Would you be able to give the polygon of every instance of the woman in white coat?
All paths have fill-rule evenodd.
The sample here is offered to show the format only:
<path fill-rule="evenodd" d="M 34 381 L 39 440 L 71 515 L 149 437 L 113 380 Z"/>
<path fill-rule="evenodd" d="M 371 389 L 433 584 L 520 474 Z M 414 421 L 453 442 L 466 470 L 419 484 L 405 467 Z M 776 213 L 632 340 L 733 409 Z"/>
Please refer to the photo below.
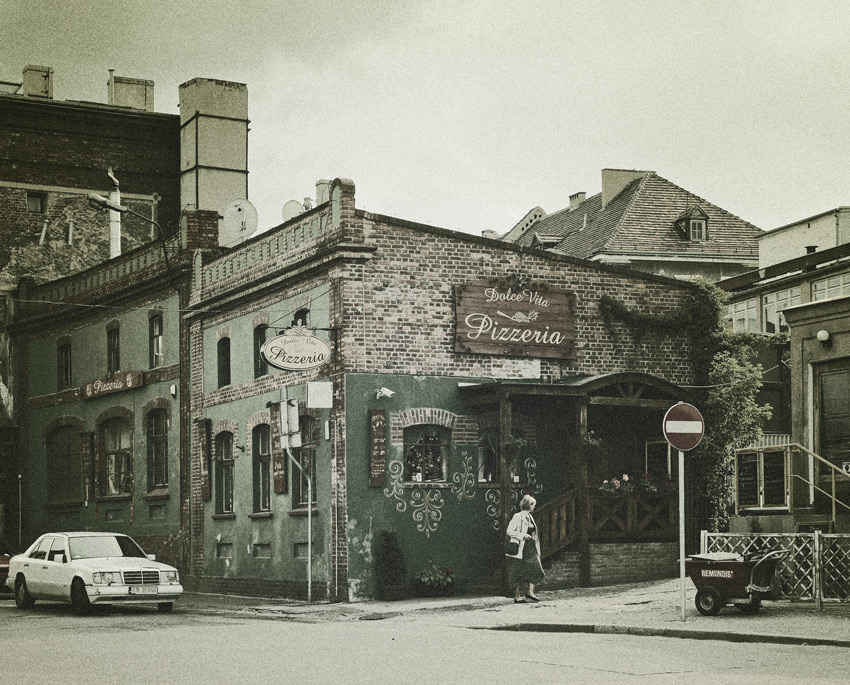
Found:
<path fill-rule="evenodd" d="M 520 511 L 513 516 L 507 528 L 507 536 L 512 540 L 519 542 L 519 549 L 516 555 L 506 555 L 513 558 L 511 566 L 510 582 L 515 590 L 514 603 L 524 603 L 528 600 L 536 603 L 540 600 L 535 594 L 535 585 L 545 577 L 541 562 L 539 535 L 532 513 L 536 505 L 536 501 L 531 495 L 525 495 L 520 504 Z M 522 589 L 527 583 L 528 590 L 523 599 Z"/>

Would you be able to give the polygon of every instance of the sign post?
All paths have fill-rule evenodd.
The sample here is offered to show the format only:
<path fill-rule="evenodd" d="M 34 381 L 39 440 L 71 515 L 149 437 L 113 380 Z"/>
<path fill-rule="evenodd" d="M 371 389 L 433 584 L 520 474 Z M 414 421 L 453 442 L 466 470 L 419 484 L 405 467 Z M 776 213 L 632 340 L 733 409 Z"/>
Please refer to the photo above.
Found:
<path fill-rule="evenodd" d="M 685 520 L 684 511 L 685 507 L 684 452 L 691 450 L 699 444 L 704 434 L 704 423 L 702 415 L 696 407 L 682 401 L 667 410 L 663 420 L 663 432 L 666 440 L 674 448 L 678 450 L 679 525 L 679 560 L 681 620 L 686 621 L 685 606 L 686 602 L 685 579 Z"/>

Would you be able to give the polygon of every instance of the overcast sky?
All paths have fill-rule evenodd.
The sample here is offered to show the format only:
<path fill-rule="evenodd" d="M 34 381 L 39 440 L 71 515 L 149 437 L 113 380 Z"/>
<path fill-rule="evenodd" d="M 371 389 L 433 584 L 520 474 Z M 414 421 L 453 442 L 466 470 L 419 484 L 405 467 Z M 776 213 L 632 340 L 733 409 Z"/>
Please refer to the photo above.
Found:
<path fill-rule="evenodd" d="M 198 76 L 246 83 L 249 94 L 249 198 L 258 209 L 261 229 L 278 224 L 285 201 L 314 195 L 317 178 L 349 177 L 355 182 L 358 208 L 477 234 L 489 228 L 504 233 L 536 205 L 551 213 L 568 205 L 571 193 L 599 193 L 602 168 L 649 169 L 766 230 L 850 203 L 847 169 L 850 152 L 849 2 L 634 0 L 173 0 L 0 0 L 0 81 L 19 81 L 26 63 L 54 67 L 54 99 L 106 102 L 108 73 L 154 80 L 156 111 L 177 113 L 178 85 Z"/>

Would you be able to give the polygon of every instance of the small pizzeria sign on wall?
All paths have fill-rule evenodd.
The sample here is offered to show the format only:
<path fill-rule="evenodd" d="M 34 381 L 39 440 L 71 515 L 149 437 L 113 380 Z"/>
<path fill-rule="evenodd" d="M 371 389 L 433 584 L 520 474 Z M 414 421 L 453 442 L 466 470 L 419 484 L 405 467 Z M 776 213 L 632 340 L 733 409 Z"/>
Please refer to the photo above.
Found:
<path fill-rule="evenodd" d="M 260 351 L 263 358 L 269 365 L 282 370 L 308 370 L 322 365 L 330 359 L 330 346 L 322 340 L 308 333 L 307 329 L 300 327 L 294 327 L 289 329 L 282 335 L 275 336 L 264 343 Z"/>
<path fill-rule="evenodd" d="M 130 371 L 128 372 L 119 372 L 113 375 L 98 379 L 88 383 L 81 387 L 81 391 L 84 398 L 88 399 L 140 387 L 143 385 L 143 374 L 139 371 Z"/>
<path fill-rule="evenodd" d="M 530 282 L 521 286 L 509 279 L 486 279 L 457 286 L 455 290 L 456 320 L 455 351 L 460 352 L 529 357 L 575 359 L 575 293 L 552 288 L 543 282 Z"/>

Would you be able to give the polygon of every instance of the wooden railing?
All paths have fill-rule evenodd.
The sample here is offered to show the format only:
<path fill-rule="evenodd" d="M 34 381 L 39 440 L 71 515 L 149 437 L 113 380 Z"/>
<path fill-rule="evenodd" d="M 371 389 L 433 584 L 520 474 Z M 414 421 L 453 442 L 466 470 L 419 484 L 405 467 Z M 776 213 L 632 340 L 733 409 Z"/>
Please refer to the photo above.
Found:
<path fill-rule="evenodd" d="M 592 490 L 588 493 L 591 509 L 589 539 L 594 542 L 633 541 L 673 541 L 677 539 L 678 531 L 678 497 L 676 492 L 662 493 L 640 493 L 614 494 Z"/>
<path fill-rule="evenodd" d="M 574 488 L 555 500 L 549 502 L 534 511 L 534 518 L 540 529 L 541 555 L 544 559 L 567 547 L 579 538 L 577 517 L 580 488 Z"/>
<path fill-rule="evenodd" d="M 585 501 L 590 511 L 588 542 L 675 541 L 678 535 L 678 499 L 677 492 L 612 494 L 588 488 Z M 549 502 L 534 511 L 534 517 L 540 530 L 541 555 L 544 560 L 580 539 L 580 508 L 582 501 L 580 488 L 574 488 L 555 500 Z"/>

